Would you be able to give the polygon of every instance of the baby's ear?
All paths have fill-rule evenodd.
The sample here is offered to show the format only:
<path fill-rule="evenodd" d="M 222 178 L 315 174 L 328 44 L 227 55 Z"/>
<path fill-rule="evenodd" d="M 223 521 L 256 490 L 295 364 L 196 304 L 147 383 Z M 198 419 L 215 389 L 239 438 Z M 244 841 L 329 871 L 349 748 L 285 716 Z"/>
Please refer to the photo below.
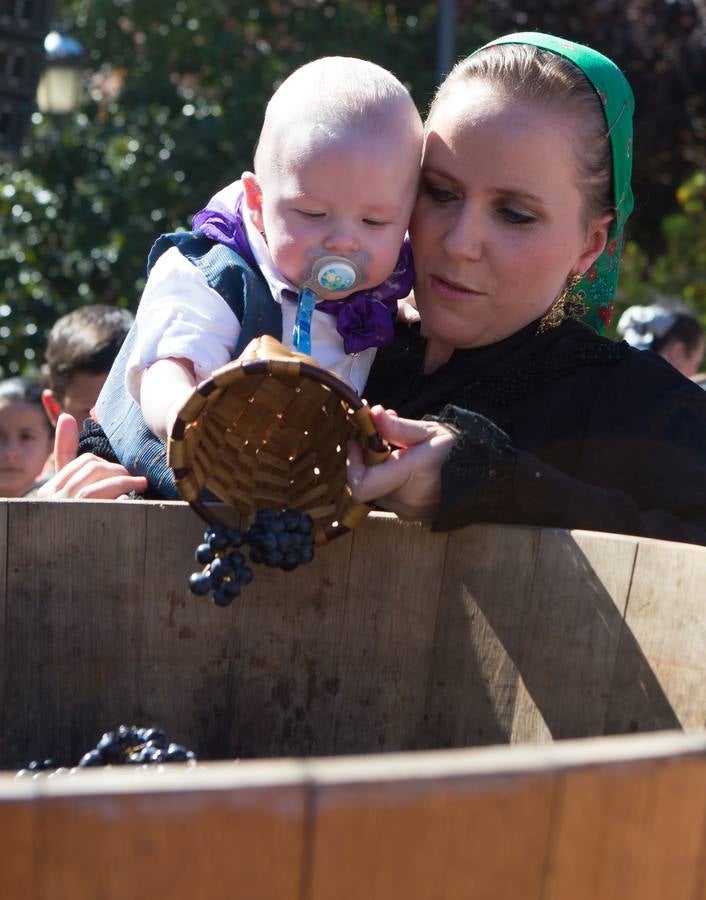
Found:
<path fill-rule="evenodd" d="M 244 189 L 245 203 L 247 208 L 250 213 L 251 219 L 258 231 L 262 232 L 264 228 L 262 212 L 262 191 L 257 178 L 254 173 L 248 172 L 244 172 L 241 179 Z"/>

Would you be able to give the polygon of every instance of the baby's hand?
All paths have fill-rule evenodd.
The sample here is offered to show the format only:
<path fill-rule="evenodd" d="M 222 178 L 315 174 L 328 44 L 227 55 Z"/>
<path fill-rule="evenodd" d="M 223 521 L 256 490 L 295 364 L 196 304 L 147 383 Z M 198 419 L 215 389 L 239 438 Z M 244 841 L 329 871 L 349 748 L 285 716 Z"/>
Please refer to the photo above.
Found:
<path fill-rule="evenodd" d="M 406 324 L 412 324 L 420 319 L 420 315 L 417 309 L 413 292 L 408 297 L 398 301 L 397 321 Z"/>

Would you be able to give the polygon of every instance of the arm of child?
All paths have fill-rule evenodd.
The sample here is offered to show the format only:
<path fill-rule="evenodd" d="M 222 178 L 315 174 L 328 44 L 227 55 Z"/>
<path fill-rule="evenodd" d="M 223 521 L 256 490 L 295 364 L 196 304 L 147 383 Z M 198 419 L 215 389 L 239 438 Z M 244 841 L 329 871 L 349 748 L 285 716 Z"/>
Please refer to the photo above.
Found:
<path fill-rule="evenodd" d="M 154 434 L 166 441 L 181 407 L 196 385 L 197 381 L 192 363 L 188 359 L 164 358 L 156 361 L 142 372 L 139 390 L 140 404 L 145 421 Z"/>

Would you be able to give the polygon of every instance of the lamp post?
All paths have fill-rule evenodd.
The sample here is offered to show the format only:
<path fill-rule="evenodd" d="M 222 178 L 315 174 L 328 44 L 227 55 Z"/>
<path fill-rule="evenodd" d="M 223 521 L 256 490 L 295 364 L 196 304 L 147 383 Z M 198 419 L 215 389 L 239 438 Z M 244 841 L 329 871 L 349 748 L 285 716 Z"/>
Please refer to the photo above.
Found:
<path fill-rule="evenodd" d="M 440 84 L 453 66 L 455 61 L 456 21 L 457 14 L 455 0 L 440 0 L 438 7 L 437 42 L 437 80 Z"/>
<path fill-rule="evenodd" d="M 85 55 L 83 46 L 76 40 L 68 35 L 53 30 L 44 39 L 45 67 L 39 80 L 36 99 L 39 112 L 56 115 L 69 114 L 75 111 L 80 105 L 82 82 L 82 69 Z"/>

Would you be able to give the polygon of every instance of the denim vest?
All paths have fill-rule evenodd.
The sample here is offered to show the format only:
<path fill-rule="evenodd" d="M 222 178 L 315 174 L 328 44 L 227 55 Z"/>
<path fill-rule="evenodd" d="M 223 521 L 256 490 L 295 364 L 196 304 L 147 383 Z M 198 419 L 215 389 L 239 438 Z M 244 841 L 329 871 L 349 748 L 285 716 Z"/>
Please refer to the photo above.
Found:
<path fill-rule="evenodd" d="M 160 236 L 149 253 L 147 267 L 148 274 L 161 254 L 173 246 L 202 271 L 209 285 L 223 297 L 241 324 L 241 332 L 232 357 L 236 359 L 253 338 L 267 334 L 282 340 L 282 310 L 272 297 L 264 277 L 233 250 L 198 233 L 178 232 Z M 126 365 L 136 339 L 136 324 L 133 324 L 113 365 L 96 404 L 97 418 L 117 458 L 133 475 L 145 475 L 153 492 L 166 499 L 180 499 L 172 471 L 168 465 L 166 445 L 146 425 L 140 407 L 128 393 L 125 383 Z"/>

